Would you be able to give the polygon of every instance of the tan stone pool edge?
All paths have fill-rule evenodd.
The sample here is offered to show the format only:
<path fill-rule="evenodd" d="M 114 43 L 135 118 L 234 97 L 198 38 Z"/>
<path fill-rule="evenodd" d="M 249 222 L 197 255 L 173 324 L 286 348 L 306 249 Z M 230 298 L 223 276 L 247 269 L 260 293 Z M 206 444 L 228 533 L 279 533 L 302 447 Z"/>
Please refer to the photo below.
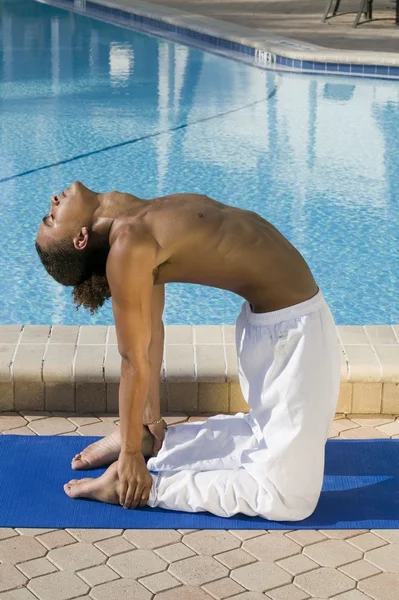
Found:
<path fill-rule="evenodd" d="M 0 329 L 0 411 L 46 410 L 84 413 L 95 412 L 117 412 L 120 362 L 114 326 L 2 325 Z M 194 326 L 174 325 L 165 327 L 165 347 L 161 378 L 161 402 L 163 411 L 181 411 L 188 414 L 215 413 L 234 413 L 248 408 L 242 397 L 238 381 L 235 342 L 235 327 L 231 325 L 208 325 Z M 381 326 L 338 326 L 337 331 L 341 348 L 341 390 L 337 412 L 346 415 L 399 415 L 399 325 Z"/>

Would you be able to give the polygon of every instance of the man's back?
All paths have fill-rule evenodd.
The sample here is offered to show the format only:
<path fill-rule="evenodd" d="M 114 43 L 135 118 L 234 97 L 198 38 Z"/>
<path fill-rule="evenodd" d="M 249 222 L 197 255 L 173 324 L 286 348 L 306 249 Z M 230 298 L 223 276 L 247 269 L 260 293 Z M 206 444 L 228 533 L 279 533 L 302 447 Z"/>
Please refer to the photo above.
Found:
<path fill-rule="evenodd" d="M 155 241 L 159 249 L 154 267 L 154 283 L 181 282 L 195 283 L 229 290 L 236 293 L 249 301 L 257 312 L 276 310 L 301 302 L 315 295 L 318 288 L 306 263 L 297 250 L 269 223 L 255 213 L 225 205 L 202 195 L 190 194 L 177 194 L 149 200 L 133 217 L 126 213 L 115 221 L 111 238 L 111 246 L 119 236 L 119 232 L 128 230 L 133 245 L 138 232 L 146 231 Z"/>

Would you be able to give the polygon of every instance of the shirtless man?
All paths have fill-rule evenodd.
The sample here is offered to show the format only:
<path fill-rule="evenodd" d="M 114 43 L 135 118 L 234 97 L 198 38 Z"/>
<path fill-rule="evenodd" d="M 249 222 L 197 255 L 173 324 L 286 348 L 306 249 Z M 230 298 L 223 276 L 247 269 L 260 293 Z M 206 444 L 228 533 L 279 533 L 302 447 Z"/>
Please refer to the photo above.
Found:
<path fill-rule="evenodd" d="M 301 520 L 311 515 L 317 505 L 323 481 L 325 443 L 336 408 L 340 378 L 339 348 L 333 317 L 304 259 L 282 234 L 256 213 L 228 206 L 200 194 L 178 194 L 147 200 L 115 191 L 98 194 L 76 181 L 65 192 L 51 198 L 50 212 L 39 226 L 36 247 L 45 268 L 58 282 L 72 287 L 76 303 L 94 311 L 111 296 L 121 363 L 119 401 L 120 429 L 89 447 L 71 461 L 73 470 L 109 464 L 107 471 L 97 479 L 71 480 L 63 489 L 72 498 L 88 497 L 133 508 L 144 504 L 182 511 L 207 511 L 226 517 L 239 513 L 279 520 Z M 222 415 L 197 423 L 188 423 L 166 430 L 160 414 L 159 379 L 163 350 L 163 326 L 164 284 L 170 282 L 196 283 L 228 290 L 245 299 L 235 327 L 241 389 L 251 411 L 247 414 Z M 144 456 L 151 457 L 146 467 Z"/>

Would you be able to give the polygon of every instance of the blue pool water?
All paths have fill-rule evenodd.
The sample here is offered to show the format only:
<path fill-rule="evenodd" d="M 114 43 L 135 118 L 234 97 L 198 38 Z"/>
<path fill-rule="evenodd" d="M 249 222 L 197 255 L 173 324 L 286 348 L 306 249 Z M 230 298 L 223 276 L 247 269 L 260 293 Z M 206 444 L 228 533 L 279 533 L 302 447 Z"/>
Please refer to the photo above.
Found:
<path fill-rule="evenodd" d="M 45 274 L 33 248 L 37 226 L 48 209 L 50 196 L 78 179 L 98 192 L 116 188 L 144 197 L 186 191 L 205 193 L 217 200 L 256 211 L 276 225 L 304 255 L 328 301 L 338 324 L 399 323 L 399 226 L 399 82 L 287 74 L 267 72 L 202 51 L 27 0 L 0 0 L 1 106 L 0 137 L 0 323 L 112 324 L 110 303 L 94 317 L 82 310 L 75 312 L 69 290 L 61 287 Z M 165 317 L 166 324 L 204 324 L 233 323 L 242 300 L 228 292 L 190 285 L 168 284 Z"/>

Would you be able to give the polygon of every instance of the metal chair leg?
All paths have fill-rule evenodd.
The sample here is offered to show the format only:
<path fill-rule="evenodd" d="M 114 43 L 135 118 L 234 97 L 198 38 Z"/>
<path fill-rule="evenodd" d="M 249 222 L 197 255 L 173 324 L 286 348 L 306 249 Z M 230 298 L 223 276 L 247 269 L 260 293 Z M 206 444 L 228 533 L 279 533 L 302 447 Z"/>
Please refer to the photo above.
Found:
<path fill-rule="evenodd" d="M 328 0 L 328 2 L 322 18 L 322 22 L 325 22 L 331 9 L 332 5 L 334 1 L 335 0 Z"/>
<path fill-rule="evenodd" d="M 361 0 L 360 6 L 354 22 L 352 26 L 354 28 L 356 28 L 359 23 L 360 20 L 362 15 L 366 11 L 369 0 Z"/>
<path fill-rule="evenodd" d="M 336 0 L 335 8 L 334 9 L 332 14 L 333 14 L 334 17 L 336 15 L 338 11 L 340 6 L 341 0 Z"/>

